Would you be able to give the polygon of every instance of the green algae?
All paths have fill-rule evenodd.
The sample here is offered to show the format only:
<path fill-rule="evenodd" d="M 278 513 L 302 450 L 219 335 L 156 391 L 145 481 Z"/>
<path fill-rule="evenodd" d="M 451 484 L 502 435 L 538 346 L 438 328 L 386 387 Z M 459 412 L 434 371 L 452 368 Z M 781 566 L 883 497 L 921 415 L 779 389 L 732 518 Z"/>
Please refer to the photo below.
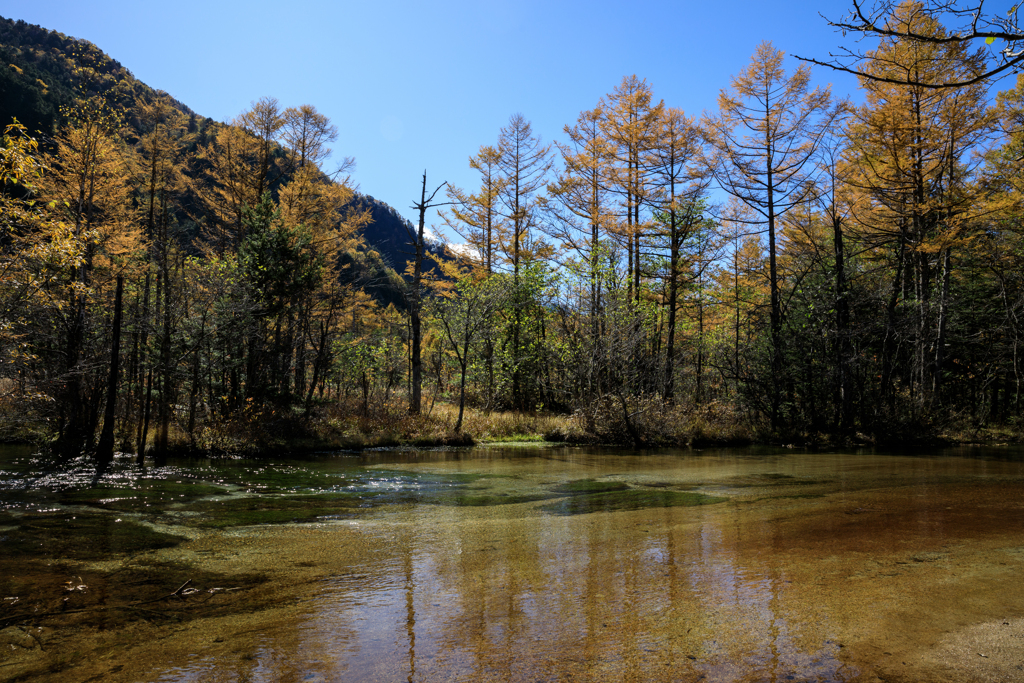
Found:
<path fill-rule="evenodd" d="M 288 493 L 302 490 L 311 491 L 320 491 L 361 484 L 361 478 L 350 473 L 332 472 L 322 472 L 299 466 L 264 464 L 228 467 L 218 473 L 223 478 L 225 483 L 231 483 L 248 493 Z"/>
<path fill-rule="evenodd" d="M 631 489 L 570 497 L 541 506 L 542 511 L 557 515 L 571 515 L 641 509 L 669 507 L 706 505 L 725 502 L 727 498 L 680 491 Z"/>
<path fill-rule="evenodd" d="M 109 513 L 81 514 L 58 513 L 52 514 L 26 515 L 17 520 L 17 528 L 0 535 L 0 554 L 11 556 L 15 555 L 44 556 L 70 560 L 86 560 L 105 559 L 114 554 L 130 554 L 153 549 L 172 547 L 182 542 L 182 538 L 153 530 L 149 527 L 119 518 Z"/>
<path fill-rule="evenodd" d="M 116 510 L 159 513 L 173 507 L 177 514 L 163 516 L 171 522 L 199 528 L 216 529 L 267 524 L 302 523 L 359 516 L 367 509 L 383 505 L 428 502 L 455 505 L 505 504 L 540 499 L 543 495 L 514 498 L 481 496 L 465 492 L 466 487 L 488 475 L 460 473 L 439 473 L 357 467 L 340 473 L 312 471 L 300 466 L 246 465 L 218 473 L 217 481 L 236 485 L 243 495 L 227 495 L 227 489 L 200 483 L 191 484 L 164 480 L 149 480 L 133 486 L 70 490 L 61 494 L 60 503 L 81 504 Z"/>
<path fill-rule="evenodd" d="M 222 618 L 228 615 L 255 611 L 267 607 L 271 597 L 259 588 L 268 581 L 266 574 L 259 572 L 226 573 L 209 570 L 189 562 L 161 560 L 150 554 L 125 557 L 114 571 L 85 564 L 70 567 L 67 563 L 0 554 L 0 594 L 9 598 L 0 605 L 0 624 L 43 625 L 72 630 L 77 638 L 88 633 L 102 632 L 123 645 L 130 645 L 134 632 L 119 630 L 143 623 L 160 625 L 208 617 Z M 2 680 L 36 680 L 30 675 Z M 53 661 L 40 660 L 41 665 L 52 667 Z M 69 657 L 58 650 L 57 657 Z"/>
<path fill-rule="evenodd" d="M 267 495 L 236 497 L 213 501 L 201 501 L 188 507 L 189 511 L 199 514 L 181 518 L 186 525 L 195 527 L 217 529 L 236 526 L 311 522 L 328 518 L 335 519 L 356 517 L 365 511 L 367 496 L 355 493 L 324 494 L 288 496 L 273 496 Z"/>
<path fill-rule="evenodd" d="M 367 468 L 367 473 L 376 478 L 385 477 L 383 478 L 406 479 L 420 485 L 464 485 L 476 482 L 483 479 L 498 478 L 503 475 L 496 475 L 477 473 L 447 472 L 443 473 L 425 471 L 376 468 Z"/>
<path fill-rule="evenodd" d="M 623 482 L 605 481 L 600 481 L 592 479 L 584 479 L 567 482 L 551 488 L 550 490 L 555 493 L 575 495 L 586 494 L 604 493 L 629 490 L 629 486 Z"/>
<path fill-rule="evenodd" d="M 832 483 L 828 480 L 816 480 L 800 478 L 795 476 L 781 473 L 757 473 L 746 475 L 740 475 L 716 482 L 709 482 L 709 485 L 722 486 L 730 488 L 747 488 L 781 486 L 802 486 Z"/>
<path fill-rule="evenodd" d="M 227 490 L 221 487 L 185 481 L 174 481 L 155 479 L 151 479 L 122 487 L 107 487 L 72 489 L 61 492 L 59 502 L 65 505 L 84 505 L 117 511 L 140 511 L 158 513 L 160 509 L 174 503 L 188 502 L 203 497 L 226 494 Z"/>
<path fill-rule="evenodd" d="M 508 505 L 552 499 L 555 495 L 547 493 L 493 493 L 495 494 L 457 491 L 459 492 L 444 493 L 421 496 L 419 501 L 430 504 L 477 507 Z"/>
<path fill-rule="evenodd" d="M 482 474 L 424 472 L 413 470 L 356 467 L 340 472 L 318 472 L 305 467 L 268 465 L 231 468 L 221 473 L 225 481 L 236 485 L 244 492 L 266 494 L 281 493 L 351 491 L 377 491 L 410 487 L 425 488 L 459 486 L 468 484 L 489 476 Z"/>

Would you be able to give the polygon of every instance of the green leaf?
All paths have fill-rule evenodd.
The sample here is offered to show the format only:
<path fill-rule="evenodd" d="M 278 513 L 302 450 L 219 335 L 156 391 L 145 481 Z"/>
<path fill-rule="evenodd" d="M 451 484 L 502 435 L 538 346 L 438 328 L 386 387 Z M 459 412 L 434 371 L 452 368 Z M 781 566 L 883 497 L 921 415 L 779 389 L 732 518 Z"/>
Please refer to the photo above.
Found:
<path fill-rule="evenodd" d="M 991 45 L 993 42 L 994 44 L 995 39 L 994 37 L 987 37 L 985 43 Z"/>

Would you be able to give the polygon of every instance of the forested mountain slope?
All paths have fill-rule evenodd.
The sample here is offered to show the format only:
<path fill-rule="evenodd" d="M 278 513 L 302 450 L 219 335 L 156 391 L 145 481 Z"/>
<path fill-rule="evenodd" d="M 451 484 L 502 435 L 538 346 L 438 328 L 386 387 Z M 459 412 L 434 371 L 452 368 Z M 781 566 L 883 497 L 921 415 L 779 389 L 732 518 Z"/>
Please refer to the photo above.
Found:
<path fill-rule="evenodd" d="M 83 95 L 106 93 L 122 106 L 131 106 L 136 100 L 151 101 L 156 95 L 167 95 L 136 80 L 131 72 L 87 40 L 72 37 L 18 20 L 12 20 L 0 17 L 0 78 L 0 120 L 5 125 L 15 117 L 31 131 L 38 131 L 46 135 L 52 134 L 61 116 L 61 108 L 72 104 Z M 194 130 L 196 114 L 177 100 L 170 99 L 172 105 L 192 119 L 191 125 Z"/>
<path fill-rule="evenodd" d="M 337 379 L 339 357 L 355 351 L 356 366 L 391 348 L 374 340 L 371 321 L 380 316 L 401 334 L 408 295 L 402 275 L 412 249 L 411 226 L 393 208 L 357 191 L 343 171 L 330 175 L 322 168 L 338 130 L 311 105 L 283 107 L 272 96 L 255 100 L 229 124 L 206 119 L 163 92 L 149 87 L 91 43 L 19 21 L 0 18 L 0 126 L 5 130 L 0 167 L 0 333 L 0 436 L 42 439 L 63 458 L 93 451 L 110 458 L 115 447 L 142 453 L 150 443 L 163 458 L 170 443 L 186 433 L 190 447 L 217 448 L 210 426 L 251 424 L 240 432 L 243 444 L 254 442 L 254 426 L 280 436 L 276 423 L 296 407 L 305 416 Z"/>
<path fill-rule="evenodd" d="M 139 116 L 139 103 L 151 104 L 160 98 L 187 117 L 187 130 L 192 136 L 185 153 L 192 155 L 203 145 L 213 140 L 222 124 L 201 116 L 163 91 L 135 79 L 131 72 L 88 40 L 72 37 L 18 20 L 0 18 L 0 127 L 16 119 L 31 132 L 41 134 L 44 140 L 53 134 L 63 118 L 62 109 L 71 106 L 80 98 L 100 94 L 124 111 L 126 128 L 121 134 L 135 142 L 142 135 L 144 125 Z M 355 192 L 349 209 L 368 212 L 371 220 L 361 229 L 366 245 L 344 258 L 357 271 L 346 275 L 354 282 L 361 282 L 377 300 L 403 307 L 405 303 L 400 281 L 392 270 L 401 273 L 413 249 L 407 228 L 412 226 L 392 208 L 369 195 Z M 176 219 L 184 239 L 191 241 L 200 236 L 197 221 L 202 219 L 202 208 L 193 191 L 187 191 L 178 203 Z M 438 246 L 434 246 L 435 254 L 444 251 Z M 271 186 L 276 192 L 279 183 Z"/>

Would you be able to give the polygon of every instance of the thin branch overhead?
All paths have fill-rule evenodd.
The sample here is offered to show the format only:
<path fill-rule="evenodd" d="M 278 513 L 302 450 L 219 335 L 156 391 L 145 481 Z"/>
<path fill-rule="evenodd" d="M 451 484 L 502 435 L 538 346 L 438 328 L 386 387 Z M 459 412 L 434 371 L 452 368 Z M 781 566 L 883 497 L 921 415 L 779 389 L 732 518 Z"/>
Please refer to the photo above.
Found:
<path fill-rule="evenodd" d="M 845 37 L 852 36 L 857 44 L 866 38 L 911 41 L 926 44 L 968 44 L 979 40 L 986 46 L 984 67 L 950 80 L 928 80 L 889 74 L 868 68 L 875 58 L 872 46 L 868 48 L 841 46 L 836 53 L 829 53 L 829 60 L 793 55 L 800 60 L 874 81 L 934 89 L 966 87 L 1019 71 L 1024 60 L 1024 31 L 1017 16 L 1022 3 L 1014 3 L 1004 15 L 986 11 L 983 0 L 964 2 L 957 0 L 923 0 L 910 7 L 913 21 L 894 20 L 899 7 L 907 8 L 906 3 L 882 0 L 867 3 L 862 0 L 851 0 L 851 9 L 841 20 L 832 20 L 822 14 L 823 19 Z M 918 29 L 931 23 L 915 19 L 928 19 L 946 27 L 946 31 L 932 32 Z"/>

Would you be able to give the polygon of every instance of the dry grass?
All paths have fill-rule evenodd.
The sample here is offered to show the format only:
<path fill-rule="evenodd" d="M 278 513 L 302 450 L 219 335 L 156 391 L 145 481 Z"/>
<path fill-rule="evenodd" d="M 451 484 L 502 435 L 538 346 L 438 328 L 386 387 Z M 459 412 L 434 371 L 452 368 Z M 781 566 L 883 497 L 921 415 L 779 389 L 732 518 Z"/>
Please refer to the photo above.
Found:
<path fill-rule="evenodd" d="M 669 404 L 654 396 L 624 397 L 605 396 L 578 410 L 572 415 L 572 428 L 589 440 L 607 443 L 641 444 L 651 446 L 668 446 L 751 443 L 755 432 L 744 415 L 727 403 L 709 402 L 701 405 L 683 404 Z"/>
<path fill-rule="evenodd" d="M 466 407 L 460 434 L 454 433 L 458 417 L 458 406 L 443 402 L 424 401 L 423 410 L 419 416 L 409 415 L 406 400 L 394 399 L 386 404 L 377 404 L 364 416 L 359 405 L 338 405 L 323 409 L 319 422 L 323 436 L 329 438 L 330 432 L 355 446 L 368 447 L 378 445 L 467 445 L 480 442 L 543 441 L 546 435 L 559 435 L 569 433 L 571 420 L 566 416 L 498 411 L 486 412 L 473 408 Z"/>
<path fill-rule="evenodd" d="M 479 442 L 542 441 L 551 436 L 568 433 L 571 421 L 568 416 L 542 413 L 527 413 L 515 411 L 494 411 L 488 412 L 467 408 L 464 415 L 462 429 Z M 453 428 L 458 416 L 458 405 L 440 404 L 433 409 L 435 417 Z"/>
<path fill-rule="evenodd" d="M 512 411 L 487 411 L 466 407 L 460 433 L 455 432 L 459 406 L 427 397 L 420 415 L 409 415 L 406 398 L 398 396 L 372 403 L 364 415 L 362 403 L 355 399 L 320 406 L 312 415 L 299 417 L 266 412 L 241 412 L 228 421 L 206 423 L 197 432 L 196 447 L 209 452 L 254 453 L 285 450 L 290 451 L 340 449 L 359 449 L 405 445 L 418 447 L 471 445 L 479 443 L 555 442 L 657 446 L 680 446 L 751 443 L 754 432 L 742 415 L 726 403 L 710 403 L 701 406 L 666 404 L 655 396 L 626 398 L 629 425 L 620 400 L 607 396 L 569 415 Z M 188 447 L 187 435 L 178 433 L 180 447 Z"/>

